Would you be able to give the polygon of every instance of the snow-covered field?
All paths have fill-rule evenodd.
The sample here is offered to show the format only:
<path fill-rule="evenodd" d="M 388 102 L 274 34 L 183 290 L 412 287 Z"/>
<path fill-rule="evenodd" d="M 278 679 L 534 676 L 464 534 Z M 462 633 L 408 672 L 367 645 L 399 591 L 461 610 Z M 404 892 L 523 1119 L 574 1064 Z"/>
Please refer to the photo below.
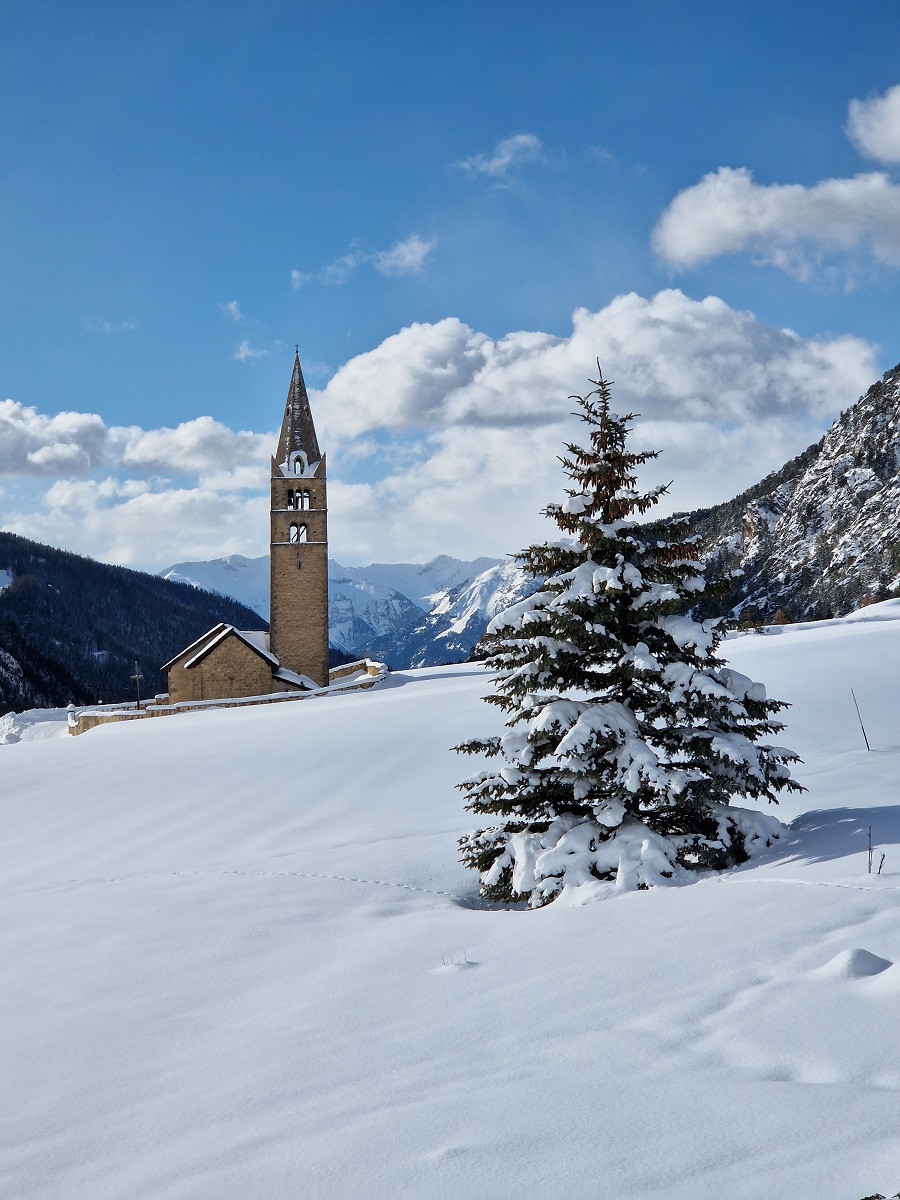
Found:
<path fill-rule="evenodd" d="M 2 746 L 2 1008 L 0 1193 L 13 1197 L 645 1197 L 852 1200 L 900 1185 L 900 611 L 879 605 L 868 617 L 736 639 L 726 646 L 733 664 L 794 704 L 784 740 L 806 759 L 798 774 L 810 791 L 781 807 L 792 827 L 763 863 L 691 884 L 529 912 L 484 911 L 475 904 L 475 877 L 456 864 L 455 840 L 471 824 L 453 784 L 474 765 L 447 752 L 453 742 L 494 729 L 500 714 L 478 702 L 488 683 L 480 667 L 446 667 L 395 675 L 376 691 L 303 703 L 160 719 Z M 873 748 L 866 753 L 850 694 L 854 687 Z M 869 825 L 877 849 L 882 875 L 867 874 Z"/>

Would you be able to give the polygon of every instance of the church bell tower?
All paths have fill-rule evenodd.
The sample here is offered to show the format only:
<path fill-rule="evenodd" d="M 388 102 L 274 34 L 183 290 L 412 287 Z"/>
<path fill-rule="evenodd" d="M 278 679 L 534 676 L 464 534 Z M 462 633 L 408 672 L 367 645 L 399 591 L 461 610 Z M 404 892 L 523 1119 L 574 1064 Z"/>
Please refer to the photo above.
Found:
<path fill-rule="evenodd" d="M 276 452 L 271 465 L 270 616 L 270 649 L 283 670 L 304 676 L 321 686 L 328 685 L 328 613 L 326 469 L 325 457 L 320 452 L 297 351 Z"/>

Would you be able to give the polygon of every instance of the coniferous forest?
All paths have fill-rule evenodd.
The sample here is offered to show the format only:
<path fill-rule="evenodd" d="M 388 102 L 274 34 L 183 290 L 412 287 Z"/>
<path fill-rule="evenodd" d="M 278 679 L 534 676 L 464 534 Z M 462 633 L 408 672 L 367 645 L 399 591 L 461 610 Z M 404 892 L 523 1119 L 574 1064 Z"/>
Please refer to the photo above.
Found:
<path fill-rule="evenodd" d="M 104 564 L 0 531 L 0 571 L 13 579 L 0 593 L 0 714 L 30 708 L 121 701 L 134 695 L 133 673 L 136 661 L 143 676 L 142 695 L 151 696 L 166 689 L 166 678 L 160 666 L 218 622 L 227 622 L 245 630 L 266 627 L 259 615 L 230 598 L 126 568 Z"/>

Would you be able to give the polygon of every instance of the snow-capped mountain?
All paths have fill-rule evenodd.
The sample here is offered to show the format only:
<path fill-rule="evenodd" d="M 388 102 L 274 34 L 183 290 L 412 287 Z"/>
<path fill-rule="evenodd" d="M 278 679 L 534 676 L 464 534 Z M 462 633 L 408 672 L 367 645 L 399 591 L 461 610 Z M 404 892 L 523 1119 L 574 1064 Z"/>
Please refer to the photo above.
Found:
<path fill-rule="evenodd" d="M 497 565 L 502 561 L 496 558 L 482 557 L 469 561 L 457 559 L 447 555 L 440 555 L 425 563 L 373 563 L 360 568 L 344 567 L 334 561 L 330 563 L 330 579 L 339 572 L 344 579 L 363 581 L 396 590 L 411 600 L 422 610 L 431 612 L 438 597 L 450 590 L 469 583 L 488 569 Z"/>
<path fill-rule="evenodd" d="M 329 618 L 331 646 L 355 656 L 373 652 L 373 645 L 400 646 L 438 604 L 442 615 L 449 614 L 448 597 L 464 588 L 489 568 L 497 567 L 498 560 L 484 557 L 467 562 L 443 554 L 426 563 L 372 564 L 365 567 L 349 567 L 329 559 Z M 159 573 L 166 578 L 238 599 L 267 620 L 269 604 L 269 556 L 254 558 L 234 555 L 217 560 L 177 563 Z M 437 657 L 429 656 L 428 661 L 447 661 L 447 648 L 440 643 Z M 393 655 L 396 665 L 410 665 Z M 455 613 L 448 618 L 451 624 L 458 619 Z M 484 628 L 470 641 L 474 645 Z"/>
<path fill-rule="evenodd" d="M 269 612 L 269 555 L 251 558 L 236 554 L 207 561 L 190 561 L 175 564 L 158 573 L 165 578 L 236 598 L 268 621 Z"/>
<path fill-rule="evenodd" d="M 744 574 L 725 601 L 725 609 L 738 613 L 752 606 L 762 618 L 771 618 L 779 608 L 792 618 L 814 619 L 846 614 L 868 599 L 885 598 L 900 589 L 900 541 L 897 530 L 897 513 L 900 506 L 900 364 L 873 385 L 859 401 L 841 415 L 819 442 L 731 502 L 689 515 L 691 528 L 702 535 L 704 549 L 721 571 L 740 569 Z"/>
<path fill-rule="evenodd" d="M 351 655 L 363 655 L 371 642 L 381 636 L 391 636 L 416 623 L 422 617 L 422 611 L 414 602 L 397 590 L 362 578 L 354 578 L 344 575 L 339 563 L 331 561 L 329 567 L 329 641 L 331 645 Z"/>
<path fill-rule="evenodd" d="M 420 667 L 465 660 L 483 635 L 491 619 L 498 613 L 526 596 L 537 587 L 536 581 L 525 575 L 514 562 L 495 564 L 472 580 L 438 594 L 429 613 L 407 632 L 396 631 L 371 643 L 369 654 L 397 668 L 407 666 Z"/>

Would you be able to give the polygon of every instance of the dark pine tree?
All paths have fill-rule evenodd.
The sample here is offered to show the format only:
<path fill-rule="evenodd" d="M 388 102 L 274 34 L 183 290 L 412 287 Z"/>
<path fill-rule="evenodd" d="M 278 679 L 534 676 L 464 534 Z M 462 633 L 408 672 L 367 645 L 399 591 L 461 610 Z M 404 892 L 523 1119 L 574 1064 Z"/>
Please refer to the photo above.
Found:
<path fill-rule="evenodd" d="M 705 587 L 703 567 L 680 522 L 656 523 L 652 536 L 644 536 L 639 520 L 668 488 L 637 491 L 637 470 L 659 452 L 630 453 L 625 447 L 633 414 L 621 417 L 610 411 L 610 388 L 598 365 L 593 391 L 575 399 L 588 433 L 587 447 L 569 444 L 562 465 L 571 483 L 564 504 L 549 504 L 545 511 L 566 537 L 562 541 L 530 546 L 516 556 L 530 576 L 545 580 L 537 592 L 493 620 L 484 641 L 486 664 L 494 674 L 494 692 L 485 698 L 508 714 L 504 734 L 458 745 L 459 752 L 486 755 L 489 767 L 460 784 L 470 810 L 494 822 L 460 839 L 462 861 L 480 873 L 482 895 L 491 900 L 545 905 L 568 886 L 611 880 L 621 889 L 644 887 L 686 878 L 686 871 L 731 866 L 779 835 L 780 823 L 759 812 L 731 807 L 736 796 L 776 802 L 780 790 L 802 790 L 787 768 L 798 756 L 767 741 L 784 727 L 774 716 L 785 704 L 767 699 L 763 686 L 726 667 L 717 652 L 724 633 L 720 623 L 695 621 L 688 613 Z"/>

